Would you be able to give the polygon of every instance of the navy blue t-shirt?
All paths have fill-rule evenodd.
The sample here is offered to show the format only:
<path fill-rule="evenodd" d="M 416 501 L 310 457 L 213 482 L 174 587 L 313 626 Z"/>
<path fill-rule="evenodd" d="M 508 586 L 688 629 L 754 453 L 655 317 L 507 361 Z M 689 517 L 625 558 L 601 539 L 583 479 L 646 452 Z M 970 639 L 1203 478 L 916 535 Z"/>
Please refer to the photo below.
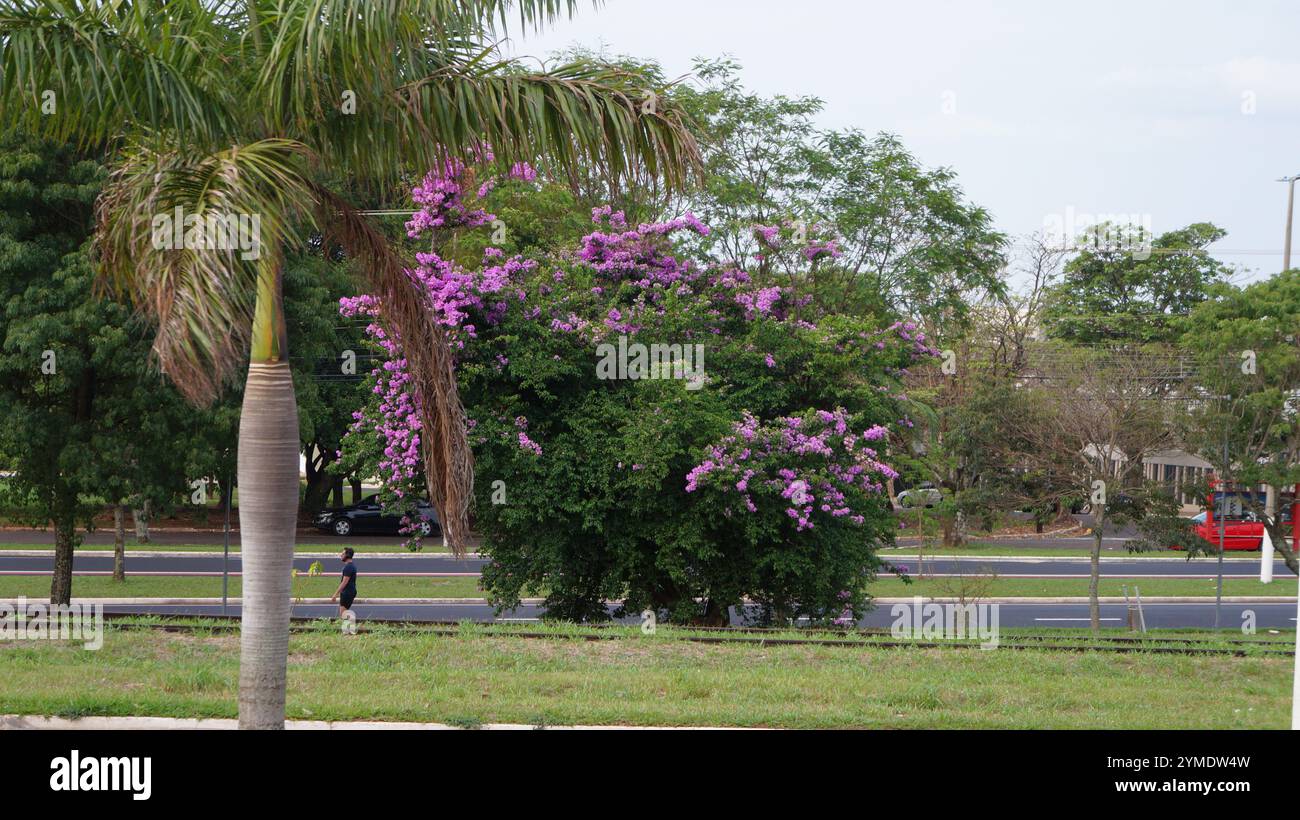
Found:
<path fill-rule="evenodd" d="M 347 583 L 342 592 L 343 595 L 351 595 L 355 596 L 357 591 L 356 584 L 357 569 L 354 563 L 348 562 L 342 567 L 342 577 L 347 578 Z"/>

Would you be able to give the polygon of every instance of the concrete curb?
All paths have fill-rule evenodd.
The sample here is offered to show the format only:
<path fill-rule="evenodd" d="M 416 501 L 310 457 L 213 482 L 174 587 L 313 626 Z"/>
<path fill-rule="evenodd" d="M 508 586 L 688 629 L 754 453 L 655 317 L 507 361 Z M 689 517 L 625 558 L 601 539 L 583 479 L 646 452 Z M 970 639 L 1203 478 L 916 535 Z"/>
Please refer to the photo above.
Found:
<path fill-rule="evenodd" d="M 99 603 L 107 606 L 112 605 L 205 606 L 222 604 L 221 598 L 80 598 L 74 597 L 71 603 L 84 605 Z M 484 598 L 357 598 L 353 604 L 386 605 L 454 605 L 483 606 L 488 604 Z M 331 605 L 330 598 L 304 598 L 293 601 L 293 605 Z M 521 605 L 540 605 L 544 598 L 522 598 Z M 0 603 L 12 606 L 17 602 L 17 598 L 0 598 Z M 229 605 L 241 605 L 241 597 L 231 597 L 226 600 Z M 27 602 L 46 604 L 45 599 L 28 597 Z"/>
<path fill-rule="evenodd" d="M 1076 604 L 1085 605 L 1089 603 L 1089 597 L 993 597 L 970 599 L 967 603 L 986 604 L 990 603 L 1003 604 Z M 1142 604 L 1214 604 L 1215 598 L 1211 596 L 1153 596 L 1142 598 Z M 1270 604 L 1277 603 L 1294 604 L 1297 598 L 1290 596 L 1224 596 L 1221 602 L 1243 604 Z M 880 606 L 902 603 L 913 603 L 915 598 L 874 598 L 874 602 Z M 922 597 L 922 603 L 961 603 L 961 599 L 950 597 L 940 597 L 928 598 Z M 1122 604 L 1126 602 L 1123 596 L 1101 596 L 1098 600 L 1100 604 Z M 1130 598 L 1130 603 L 1136 602 Z"/>
<path fill-rule="evenodd" d="M 98 603 L 107 606 L 212 606 L 221 604 L 221 598 L 74 598 L 72 603 L 85 605 Z M 481 598 L 357 598 L 355 604 L 378 605 L 421 605 L 488 606 L 488 602 Z M 968 603 L 1026 604 L 1088 604 L 1088 597 L 1045 596 L 1027 597 L 984 597 L 968 599 Z M 1211 604 L 1215 599 L 1211 596 L 1151 596 L 1142 598 L 1144 604 Z M 1250 604 L 1296 603 L 1296 598 L 1292 596 L 1223 596 L 1223 603 Z M 915 597 L 883 597 L 872 599 L 879 606 L 914 603 Z M 961 599 L 953 597 L 930 597 L 920 596 L 923 603 L 960 603 Z M 329 598 L 307 598 L 300 601 L 295 600 L 293 605 L 329 605 Z M 1104 604 L 1123 604 L 1126 600 L 1121 596 L 1101 596 L 1098 602 Z M 523 598 L 520 605 L 540 605 L 545 600 L 541 598 Z M 16 598 L 0 598 L 0 604 L 16 605 Z M 229 605 L 239 605 L 242 601 L 237 596 L 227 600 Z M 30 603 L 45 603 L 44 599 L 25 599 Z M 613 605 L 622 602 L 610 601 Z"/>
<path fill-rule="evenodd" d="M 165 551 L 161 550 L 128 550 L 124 556 L 128 558 L 220 557 L 225 554 L 220 550 Z M 356 556 L 368 559 L 376 557 L 409 558 L 446 558 L 450 560 L 478 559 L 483 557 L 480 553 L 474 552 L 465 553 L 464 559 L 454 559 L 450 552 L 415 552 L 403 551 L 401 552 L 358 552 Z M 8 556 L 19 557 L 52 557 L 55 552 L 51 549 L 0 549 L 0 557 Z M 305 559 L 337 559 L 338 551 L 331 552 L 295 552 L 293 557 Z M 74 557 L 112 556 L 112 548 L 92 550 L 81 549 L 74 551 Z M 241 554 L 239 550 L 232 550 L 230 554 L 231 558 L 238 558 Z"/>
<path fill-rule="evenodd" d="M 943 554 L 937 555 L 925 554 L 924 561 L 940 560 L 954 560 L 964 562 L 993 561 L 1034 563 L 1043 562 L 1085 562 L 1089 560 L 1089 555 L 1064 556 L 1060 555 L 959 555 Z M 1100 559 L 1101 563 L 1127 561 L 1172 562 L 1189 563 L 1186 557 L 1162 555 L 1133 556 L 1125 555 L 1102 555 Z M 903 559 L 920 560 L 919 556 L 914 553 L 910 554 L 882 551 L 877 555 L 891 559 Z M 1225 563 L 1260 563 L 1260 557 L 1225 557 Z M 1285 567 L 1284 558 L 1275 554 L 1275 564 L 1281 563 Z M 1209 558 L 1208 563 L 1215 563 L 1217 559 Z"/>
<path fill-rule="evenodd" d="M 69 730 L 88 731 L 155 730 L 234 730 L 239 727 L 236 719 L 148 717 L 142 716 L 90 716 L 73 719 L 46 716 L 0 715 L 0 730 Z M 465 730 L 469 727 L 438 723 L 383 721 L 329 721 L 287 720 L 285 729 L 294 730 Z M 571 725 L 562 726 L 498 723 L 486 723 L 473 728 L 488 730 L 661 730 L 708 730 L 729 729 L 733 727 L 693 726 L 678 727 L 672 726 Z"/>

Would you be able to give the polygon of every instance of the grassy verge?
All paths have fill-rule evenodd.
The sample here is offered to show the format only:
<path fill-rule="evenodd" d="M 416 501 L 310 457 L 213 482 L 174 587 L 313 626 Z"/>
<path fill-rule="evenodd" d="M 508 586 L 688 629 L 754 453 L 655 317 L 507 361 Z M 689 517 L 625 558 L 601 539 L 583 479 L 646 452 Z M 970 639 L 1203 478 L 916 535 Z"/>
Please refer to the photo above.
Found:
<path fill-rule="evenodd" d="M 1087 597 L 1088 579 L 1007 579 L 981 580 L 969 575 L 966 579 L 923 578 L 908 584 L 890 575 L 872 584 L 869 590 L 876 597 L 896 598 L 917 595 L 929 597 L 964 597 L 969 600 L 997 597 Z M 220 597 L 222 579 L 218 576 L 130 576 L 120 584 L 105 576 L 75 576 L 72 591 L 75 597 Z M 365 598 L 424 597 L 483 597 L 476 577 L 435 578 L 419 577 L 367 577 L 363 574 L 359 582 L 360 595 Z M 1131 593 L 1135 583 L 1145 598 L 1156 596 L 1215 596 L 1215 579 L 1101 579 L 1101 596 L 1123 596 L 1123 585 L 1127 584 Z M 1260 584 L 1257 579 L 1228 578 L 1224 583 L 1225 596 L 1296 596 L 1296 578 L 1279 576 L 1271 585 Z M 26 596 L 33 599 L 48 596 L 50 582 L 48 576 L 0 576 L 0 597 Z M 332 572 L 317 577 L 299 576 L 294 582 L 295 595 L 302 597 L 330 597 L 338 584 L 338 575 Z M 237 597 L 242 586 L 238 576 L 230 578 L 230 596 Z"/>
<path fill-rule="evenodd" d="M 974 556 L 1073 557 L 1087 557 L 1091 554 L 1089 546 L 1063 544 L 1058 547 L 1028 546 L 1020 544 L 1013 540 L 973 542 L 960 547 L 941 547 L 933 544 L 926 547 L 923 554 L 927 557 Z M 1102 556 L 1107 558 L 1124 557 L 1138 558 L 1147 557 L 1186 558 L 1186 552 L 1174 550 L 1164 550 L 1141 553 L 1131 553 L 1122 547 L 1112 548 L 1103 548 Z M 881 556 L 896 554 L 916 555 L 919 546 L 914 542 L 883 550 Z M 1258 562 L 1259 552 L 1234 552 L 1227 552 L 1226 557 L 1252 557 Z"/>
<path fill-rule="evenodd" d="M 392 553 L 409 553 L 400 538 L 393 538 L 391 542 L 359 544 L 340 539 L 323 543 L 300 543 L 295 546 L 295 553 L 321 553 L 334 554 L 346 547 L 352 547 L 357 554 Z M 149 543 L 145 544 L 127 543 L 126 550 L 134 552 L 223 552 L 222 544 L 169 544 Z M 53 550 L 52 544 L 10 543 L 0 543 L 0 550 Z M 438 538 L 425 541 L 422 550 L 413 554 L 439 554 L 447 551 Z M 113 544 L 83 544 L 78 550 L 101 552 L 113 552 Z M 238 554 L 240 550 L 237 540 L 230 547 L 231 554 Z"/>
<path fill-rule="evenodd" d="M 627 640 L 530 640 L 494 635 L 491 630 L 467 625 L 454 637 L 384 628 L 344 637 L 332 626 L 290 638 L 288 712 L 290 718 L 440 721 L 469 727 L 487 723 L 929 728 L 1285 728 L 1289 722 L 1291 658 L 1082 653 L 1041 651 L 702 644 L 681 641 L 667 628 L 647 637 L 632 629 Z M 0 697 L 7 711 L 27 714 L 234 717 L 237 711 L 238 637 L 233 634 L 184 634 L 110 628 L 99 652 L 50 641 L 0 642 Z M 1187 691 L 1209 691 L 1217 694 L 1188 709 Z M 566 627 L 577 638 L 584 628 Z"/>
<path fill-rule="evenodd" d="M 914 579 L 910 585 L 892 576 L 882 578 L 868 588 L 875 597 L 905 597 L 909 596 L 985 598 L 998 597 L 1087 597 L 1089 580 L 1085 577 L 1065 579 L 1001 578 L 982 580 L 975 576 L 960 578 L 930 578 Z M 1135 584 L 1144 597 L 1159 596 L 1205 596 L 1214 598 L 1216 579 L 1147 578 L 1131 579 L 1103 578 L 1099 581 L 1099 595 L 1104 596 L 1122 596 L 1125 584 L 1132 596 Z M 1294 596 L 1298 593 L 1296 577 L 1278 575 L 1272 584 L 1262 584 L 1255 578 L 1224 578 L 1224 596 Z"/>
<path fill-rule="evenodd" d="M 222 580 L 219 576 L 186 577 L 180 576 L 145 576 L 133 577 L 128 574 L 126 581 L 118 583 L 105 576 L 74 576 L 72 594 L 77 598 L 172 597 L 220 597 Z M 437 578 L 417 577 L 408 578 L 363 578 L 358 583 L 360 597 L 482 597 L 476 577 Z M 48 597 L 50 588 L 49 576 L 0 576 L 0 598 L 23 596 L 34 599 Z M 316 577 L 300 576 L 294 580 L 294 596 L 308 598 L 330 597 L 337 587 L 339 579 L 336 573 Z M 238 598 L 242 587 L 240 577 L 230 577 L 229 596 Z"/>

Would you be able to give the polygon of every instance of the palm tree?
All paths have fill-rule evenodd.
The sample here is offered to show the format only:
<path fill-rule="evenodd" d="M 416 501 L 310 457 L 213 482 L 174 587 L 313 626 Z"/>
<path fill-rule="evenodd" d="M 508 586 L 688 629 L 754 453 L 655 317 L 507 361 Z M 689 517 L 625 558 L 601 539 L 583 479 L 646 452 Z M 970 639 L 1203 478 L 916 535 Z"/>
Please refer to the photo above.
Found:
<path fill-rule="evenodd" d="M 428 488 L 453 552 L 462 550 L 472 489 L 472 463 L 448 345 L 384 235 L 348 203 L 329 173 L 371 193 L 394 191 L 408 171 L 432 168 L 488 144 L 501 162 L 538 161 L 575 178 L 583 167 L 597 167 L 613 184 L 633 176 L 677 187 L 698 163 L 697 148 L 678 110 L 664 104 L 643 105 L 649 94 L 632 74 L 587 60 L 540 72 L 497 57 L 492 40 L 516 11 L 521 26 L 537 26 L 574 11 L 576 0 L 0 0 L 0 121 L 44 135 L 106 150 L 114 167 L 98 204 L 94 254 L 104 284 L 129 297 L 157 322 L 154 350 L 160 367 L 187 398 L 200 405 L 211 401 L 249 359 L 237 454 L 244 578 L 239 709 L 242 728 L 283 728 L 292 558 L 299 484 L 297 413 L 287 356 L 280 267 L 285 251 L 306 222 L 337 240 L 365 272 L 364 286 L 381 301 L 385 324 L 400 340 L 414 376 L 424 432 L 422 450 Z M 215 250 L 168 242 L 170 216 L 244 218 L 256 230 L 257 247 Z"/>

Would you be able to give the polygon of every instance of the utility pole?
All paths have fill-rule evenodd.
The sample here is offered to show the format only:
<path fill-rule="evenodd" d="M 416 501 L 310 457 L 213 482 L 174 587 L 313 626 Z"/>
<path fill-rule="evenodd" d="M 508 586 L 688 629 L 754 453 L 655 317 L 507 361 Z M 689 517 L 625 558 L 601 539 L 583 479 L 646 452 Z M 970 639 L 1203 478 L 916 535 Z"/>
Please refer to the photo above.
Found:
<path fill-rule="evenodd" d="M 1222 505 L 1215 504 L 1218 515 L 1219 541 L 1219 549 L 1217 559 L 1217 574 L 1214 629 L 1220 628 L 1223 585 L 1223 564 L 1226 536 L 1225 532 L 1226 526 L 1225 519 L 1228 507 L 1228 487 L 1227 480 L 1230 470 L 1229 447 L 1226 428 L 1223 447 L 1224 471 L 1220 482 Z"/>
<path fill-rule="evenodd" d="M 1290 257 L 1292 241 L 1293 208 L 1295 184 L 1300 175 L 1294 175 L 1281 178 L 1277 181 L 1288 183 L 1289 188 L 1284 246 L 1283 253 L 1283 270 L 1290 270 Z"/>

